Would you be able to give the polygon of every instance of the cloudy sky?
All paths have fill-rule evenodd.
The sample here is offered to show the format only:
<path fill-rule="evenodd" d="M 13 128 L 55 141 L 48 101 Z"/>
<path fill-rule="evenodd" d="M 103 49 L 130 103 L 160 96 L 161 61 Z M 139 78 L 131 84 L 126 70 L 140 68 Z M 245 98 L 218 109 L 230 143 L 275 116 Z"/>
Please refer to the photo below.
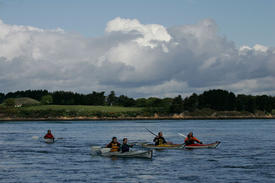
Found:
<path fill-rule="evenodd" d="M 89 93 L 93 91 L 108 91 L 115 90 L 117 94 L 125 94 L 131 97 L 147 97 L 151 96 L 164 97 L 172 97 L 180 94 L 186 97 L 194 92 L 198 93 L 210 89 L 225 89 L 238 93 L 275 95 L 275 1 L 269 0 L 262 1 L 258 0 L 227 1 L 223 0 L 182 0 L 162 1 L 150 0 L 128 1 L 124 0 L 112 1 L 103 0 L 94 1 L 50 0 L 46 1 L 34 0 L 0 0 L 0 92 L 6 93 L 10 91 L 33 89 L 66 90 L 84 93 Z"/>

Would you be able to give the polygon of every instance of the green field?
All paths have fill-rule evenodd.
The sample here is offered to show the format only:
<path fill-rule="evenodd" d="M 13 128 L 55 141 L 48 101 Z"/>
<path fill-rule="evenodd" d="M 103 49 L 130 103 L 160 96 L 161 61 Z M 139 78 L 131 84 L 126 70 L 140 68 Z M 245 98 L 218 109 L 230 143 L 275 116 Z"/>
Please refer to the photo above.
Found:
<path fill-rule="evenodd" d="M 66 110 L 71 111 L 90 112 L 96 112 L 94 111 L 103 112 L 132 112 L 136 111 L 138 112 L 143 110 L 143 108 L 133 107 L 129 107 L 111 106 L 96 106 L 78 105 L 37 105 L 39 106 L 35 106 L 23 107 L 24 110 L 36 111 L 37 110 Z"/>

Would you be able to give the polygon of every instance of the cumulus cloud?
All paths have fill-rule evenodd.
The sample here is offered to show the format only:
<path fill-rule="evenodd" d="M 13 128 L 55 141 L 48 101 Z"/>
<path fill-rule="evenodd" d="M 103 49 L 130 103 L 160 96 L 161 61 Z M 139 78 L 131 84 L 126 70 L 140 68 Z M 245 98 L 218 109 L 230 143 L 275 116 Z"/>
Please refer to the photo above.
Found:
<path fill-rule="evenodd" d="M 54 30 L 47 30 L 29 26 L 9 25 L 0 20 L 0 88 L 2 92 L 30 89 L 69 90 L 87 93 L 93 91 L 109 91 L 114 90 L 121 94 L 126 94 L 132 97 L 163 96 L 187 95 L 212 88 L 222 88 L 233 91 L 256 94 L 260 93 L 275 94 L 275 49 L 259 44 L 237 48 L 234 43 L 219 35 L 217 23 L 209 18 L 192 25 L 186 25 L 167 28 L 161 25 L 153 24 L 143 24 L 135 19 L 126 19 L 118 17 L 108 22 L 103 36 L 92 38 L 70 33 L 58 28 Z"/>

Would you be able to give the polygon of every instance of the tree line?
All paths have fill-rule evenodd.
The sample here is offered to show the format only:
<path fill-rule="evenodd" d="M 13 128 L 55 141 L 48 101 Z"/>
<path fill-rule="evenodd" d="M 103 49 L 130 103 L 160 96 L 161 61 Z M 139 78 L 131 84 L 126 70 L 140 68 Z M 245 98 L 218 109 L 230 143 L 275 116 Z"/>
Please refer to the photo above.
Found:
<path fill-rule="evenodd" d="M 193 111 L 207 108 L 219 111 L 247 111 L 253 113 L 258 110 L 263 111 L 270 114 L 274 108 L 275 110 L 275 96 L 261 95 L 256 96 L 241 94 L 236 95 L 232 92 L 219 89 L 205 91 L 201 94 L 194 93 L 190 96 L 183 99 L 181 95 L 173 98 L 159 98 L 155 97 L 134 99 L 125 95 L 116 96 L 115 92 L 111 91 L 107 96 L 104 92 L 94 92 L 87 94 L 82 94 L 69 91 L 58 91 L 50 92 L 46 90 L 31 90 L 11 92 L 5 94 L 0 92 L 0 103 L 4 102 L 6 99 L 13 98 L 29 97 L 38 100 L 43 104 L 66 105 L 90 105 L 113 106 L 136 107 L 143 107 L 152 112 L 167 113 L 181 113 L 185 111 L 193 112 Z"/>

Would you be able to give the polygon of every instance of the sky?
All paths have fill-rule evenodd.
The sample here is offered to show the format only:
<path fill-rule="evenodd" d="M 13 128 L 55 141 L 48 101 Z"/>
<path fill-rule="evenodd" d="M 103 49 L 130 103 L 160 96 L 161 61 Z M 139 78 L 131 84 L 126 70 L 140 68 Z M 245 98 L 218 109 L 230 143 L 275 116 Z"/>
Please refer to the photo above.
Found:
<path fill-rule="evenodd" d="M 209 89 L 223 89 L 238 93 L 275 95 L 275 1 L 271 0 L 179 0 L 166 1 L 162 0 L 119 0 L 115 1 L 101 0 L 90 1 L 86 0 L 75 1 L 71 0 L 0 0 L 0 92 L 6 93 L 11 91 L 33 89 L 46 89 L 51 91 L 64 90 L 86 93 L 94 91 L 104 91 L 109 92 L 113 89 L 118 94 L 124 94 L 131 97 L 173 97 L 179 95 L 187 96 L 193 93 L 200 93 Z"/>

